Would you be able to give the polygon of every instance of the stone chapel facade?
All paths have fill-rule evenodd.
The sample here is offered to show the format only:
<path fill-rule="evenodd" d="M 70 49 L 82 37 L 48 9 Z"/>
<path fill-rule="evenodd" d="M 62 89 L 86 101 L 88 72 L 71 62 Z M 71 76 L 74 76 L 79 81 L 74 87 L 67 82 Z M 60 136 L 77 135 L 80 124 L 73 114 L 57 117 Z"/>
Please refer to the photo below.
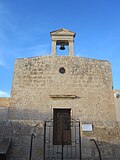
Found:
<path fill-rule="evenodd" d="M 1 138 L 8 138 L 12 139 L 10 154 L 10 160 L 29 160 L 31 155 L 32 160 L 66 160 L 70 159 L 75 160 L 87 160 L 100 159 L 99 150 L 97 150 L 95 143 L 96 142 L 100 150 L 101 156 L 103 160 L 120 160 L 120 117 L 119 115 L 120 111 L 119 107 L 120 103 L 120 91 L 113 91 L 111 65 L 108 61 L 79 57 L 74 57 L 74 43 L 75 33 L 65 29 L 60 29 L 50 33 L 52 41 L 52 52 L 50 56 L 42 56 L 30 58 L 17 59 L 15 64 L 14 71 L 13 81 L 10 99 L 0 98 L 0 109 L 1 113 L 0 124 L 1 132 L 0 134 Z M 57 56 L 57 52 L 56 47 L 60 45 L 60 49 L 64 50 L 67 45 L 68 47 L 68 56 Z M 30 154 L 31 138 L 33 138 L 32 150 Z M 35 138 L 31 137 L 33 134 Z"/>

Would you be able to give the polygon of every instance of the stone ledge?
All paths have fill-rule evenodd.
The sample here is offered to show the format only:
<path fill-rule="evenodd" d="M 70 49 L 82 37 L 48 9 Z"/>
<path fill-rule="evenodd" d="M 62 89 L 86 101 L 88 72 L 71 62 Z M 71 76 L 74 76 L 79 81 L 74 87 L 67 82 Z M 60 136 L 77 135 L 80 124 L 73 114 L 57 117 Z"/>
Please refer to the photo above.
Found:
<path fill-rule="evenodd" d="M 51 98 L 76 98 L 78 96 L 74 95 L 50 95 Z"/>

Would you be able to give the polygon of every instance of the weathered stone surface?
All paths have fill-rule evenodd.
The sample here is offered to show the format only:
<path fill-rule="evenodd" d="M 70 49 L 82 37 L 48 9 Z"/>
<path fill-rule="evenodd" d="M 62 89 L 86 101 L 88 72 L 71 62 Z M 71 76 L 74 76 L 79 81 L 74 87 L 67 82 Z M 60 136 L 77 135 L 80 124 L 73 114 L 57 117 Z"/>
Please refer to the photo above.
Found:
<path fill-rule="evenodd" d="M 34 140 L 33 141 L 33 148 L 34 146 L 33 154 L 35 149 L 35 155 L 34 159 L 39 160 L 39 159 L 42 155 L 43 158 L 43 141 L 43 122 L 41 121 L 0 121 L 0 128 L 1 130 L 0 135 L 0 139 L 5 138 L 10 138 L 12 139 L 12 143 L 10 151 L 10 160 L 16 159 L 19 160 L 24 159 L 22 160 L 27 160 L 29 159 L 30 145 L 31 139 L 31 135 L 33 132 L 36 136 Z M 41 149 L 40 150 L 40 151 L 37 150 Z M 37 155 L 36 153 L 37 151 Z"/>
<path fill-rule="evenodd" d="M 8 116 L 8 108 L 6 107 L 0 107 L 0 120 L 7 120 Z"/>
<path fill-rule="evenodd" d="M 9 107 L 10 105 L 10 98 L 4 98 L 0 97 L 0 107 Z"/>
<path fill-rule="evenodd" d="M 44 57 L 39 57 L 20 59 L 16 60 L 13 82 L 12 90 L 11 95 L 11 106 L 9 112 L 9 118 L 12 119 L 41 119 L 45 120 L 47 116 L 47 118 L 52 118 L 52 111 L 54 107 L 63 108 L 61 107 L 68 108 L 72 108 L 72 116 L 84 120 L 115 120 L 115 110 L 113 93 L 112 88 L 112 82 L 111 67 L 108 61 L 104 61 L 77 57 L 50 56 Z M 75 98 L 53 98 L 49 95 L 72 95 L 77 97 Z M 65 67 L 65 73 L 63 74 L 59 73 L 59 67 Z"/>
<path fill-rule="evenodd" d="M 98 154 L 98 152 L 92 140 L 91 142 L 88 140 L 93 139 L 95 139 L 100 149 L 102 158 L 103 160 L 106 159 L 106 160 L 109 159 L 113 160 L 120 159 L 120 155 L 118 149 L 119 151 L 120 145 L 120 131 L 119 133 L 120 127 L 120 123 L 115 122 L 103 122 L 98 121 L 94 122 L 82 122 L 85 123 L 92 123 L 94 128 L 93 132 L 82 132 L 82 140 L 83 148 L 85 152 L 81 152 L 83 153 L 83 160 L 85 156 L 86 157 L 88 158 L 85 153 L 89 153 L 89 157 L 90 159 L 94 158 L 95 159 L 99 159 Z M 87 144 L 86 142 L 87 139 Z M 88 152 L 87 151 L 88 149 Z"/>
<path fill-rule="evenodd" d="M 119 124 L 115 122 L 116 118 L 114 99 L 112 88 L 112 82 L 111 67 L 108 61 L 103 61 L 91 59 L 74 57 L 55 57 L 49 56 L 47 57 L 38 57 L 26 59 L 19 59 L 16 61 L 11 96 L 11 105 L 9 109 L 8 117 L 10 121 L 5 123 L 7 124 L 1 129 L 5 130 L 5 136 L 12 137 L 13 143 L 11 154 L 11 159 L 28 159 L 29 155 L 28 156 L 29 151 L 31 134 L 33 133 L 37 136 L 34 141 L 33 160 L 43 159 L 44 131 L 44 121 L 53 118 L 53 108 L 71 108 L 71 114 L 72 118 L 79 119 L 83 123 L 93 123 L 93 132 L 83 132 L 81 129 L 82 147 L 82 154 L 83 160 L 99 159 L 98 152 L 94 144 L 90 140 L 90 138 L 94 138 L 98 143 L 100 147 L 101 153 L 105 160 L 110 159 L 119 158 L 118 150 L 114 150 L 118 146 L 119 138 L 118 136 L 120 128 Z M 65 69 L 65 73 L 61 74 L 59 70 L 61 66 Z M 24 156 L 20 157 L 22 152 Z M 7 130 L 9 130 L 9 134 L 7 134 Z M 1 135 L 3 138 L 4 136 L 2 133 Z"/>
<path fill-rule="evenodd" d="M 16 159 L 19 160 L 24 159 L 28 160 L 29 158 L 30 144 L 31 138 L 31 134 L 34 133 L 36 137 L 34 138 L 33 143 L 33 158 L 31 158 L 35 160 L 43 159 L 44 139 L 44 125 L 43 121 L 28 121 L 26 120 L 22 121 L 23 120 L 18 121 L 13 120 L 11 121 L 0 121 L 0 129 L 5 132 L 0 132 L 0 135 L 1 139 L 4 138 L 12 138 L 12 143 L 10 153 L 10 160 Z M 96 121 L 97 122 L 85 121 L 80 124 L 85 123 L 92 123 L 94 128 L 95 129 L 91 132 L 85 132 L 81 130 L 82 144 L 82 156 L 83 160 L 92 160 L 94 159 L 99 160 L 98 152 L 95 146 L 95 144 L 89 139 L 95 139 L 100 149 L 101 153 L 102 159 L 108 160 L 108 159 L 112 160 L 116 160 L 120 159 L 120 151 L 119 153 L 120 145 L 120 123 L 114 122 L 110 122 L 109 120 L 109 124 L 108 126 L 108 122 Z M 27 132 L 22 131 L 26 128 Z M 110 131 L 115 131 L 110 133 L 112 134 L 109 134 Z"/>
<path fill-rule="evenodd" d="M 120 90 L 115 90 L 114 93 L 115 107 L 116 113 L 116 117 L 117 121 L 120 121 Z"/>

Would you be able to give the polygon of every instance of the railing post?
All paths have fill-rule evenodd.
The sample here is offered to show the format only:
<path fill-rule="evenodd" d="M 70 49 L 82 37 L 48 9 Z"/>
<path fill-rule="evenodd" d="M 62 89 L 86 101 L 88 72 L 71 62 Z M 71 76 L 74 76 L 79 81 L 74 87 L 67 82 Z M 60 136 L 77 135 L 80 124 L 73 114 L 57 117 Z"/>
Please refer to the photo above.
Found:
<path fill-rule="evenodd" d="M 97 143 L 95 140 L 96 139 L 90 139 L 90 141 L 93 141 L 97 149 L 99 155 L 99 159 L 102 160 L 101 153 Z"/>
<path fill-rule="evenodd" d="M 44 123 L 44 151 L 43 155 L 44 153 L 43 157 L 44 155 L 43 160 L 45 160 L 45 149 L 46 137 L 46 120 Z"/>
<path fill-rule="evenodd" d="M 79 141 L 80 153 L 80 160 L 82 160 L 82 156 L 81 147 L 81 133 L 80 122 L 79 123 Z"/>
<path fill-rule="evenodd" d="M 62 136 L 61 134 L 62 140 L 62 151 L 61 156 L 61 160 L 63 160 L 63 154 L 64 142 L 63 135 L 64 137 L 63 128 L 64 130 L 63 126 L 63 122 L 64 118 L 62 114 L 62 134 L 61 132 Z"/>
<path fill-rule="evenodd" d="M 32 158 L 32 150 L 33 142 L 33 138 L 35 138 L 35 135 L 33 134 L 31 134 L 31 140 L 30 147 L 30 151 L 29 160 L 33 159 Z"/>

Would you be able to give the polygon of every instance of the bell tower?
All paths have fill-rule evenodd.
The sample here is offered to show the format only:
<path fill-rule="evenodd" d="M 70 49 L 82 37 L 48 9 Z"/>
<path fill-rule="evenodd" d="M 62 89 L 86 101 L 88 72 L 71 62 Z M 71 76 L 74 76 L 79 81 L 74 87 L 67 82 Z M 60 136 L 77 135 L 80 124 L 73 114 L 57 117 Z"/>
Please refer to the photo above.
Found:
<path fill-rule="evenodd" d="M 52 56 L 56 56 L 58 54 L 56 53 L 57 51 L 56 49 L 58 45 L 59 46 L 61 47 L 58 49 L 63 50 L 67 49 L 64 47 L 68 46 L 68 55 L 70 56 L 74 56 L 74 38 L 76 34 L 76 33 L 63 28 L 61 29 L 50 32 L 50 34 L 52 41 Z"/>

